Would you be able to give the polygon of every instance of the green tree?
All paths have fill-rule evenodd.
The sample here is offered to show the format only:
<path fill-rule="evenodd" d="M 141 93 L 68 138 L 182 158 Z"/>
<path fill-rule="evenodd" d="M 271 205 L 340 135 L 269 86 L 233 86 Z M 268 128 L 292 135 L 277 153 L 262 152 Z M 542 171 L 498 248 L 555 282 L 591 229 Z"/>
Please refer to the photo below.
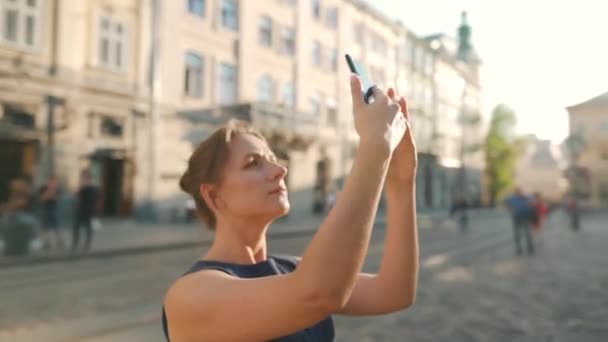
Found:
<path fill-rule="evenodd" d="M 488 133 L 484 141 L 483 147 L 486 166 L 485 173 L 489 198 L 491 205 L 495 205 L 497 199 L 502 198 L 513 185 L 513 177 L 518 149 L 520 142 L 515 136 L 514 131 L 516 120 L 514 111 L 502 103 L 494 108 Z"/>

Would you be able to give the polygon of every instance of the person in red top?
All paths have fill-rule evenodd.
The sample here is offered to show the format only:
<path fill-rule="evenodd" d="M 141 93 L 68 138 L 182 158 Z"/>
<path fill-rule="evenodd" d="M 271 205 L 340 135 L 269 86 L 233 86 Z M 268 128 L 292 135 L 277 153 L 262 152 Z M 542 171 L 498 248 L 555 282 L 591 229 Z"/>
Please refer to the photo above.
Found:
<path fill-rule="evenodd" d="M 533 204 L 535 212 L 534 219 L 532 223 L 532 231 L 536 233 L 540 233 L 545 218 L 548 212 L 548 207 L 541 194 L 537 192 L 534 195 Z"/>

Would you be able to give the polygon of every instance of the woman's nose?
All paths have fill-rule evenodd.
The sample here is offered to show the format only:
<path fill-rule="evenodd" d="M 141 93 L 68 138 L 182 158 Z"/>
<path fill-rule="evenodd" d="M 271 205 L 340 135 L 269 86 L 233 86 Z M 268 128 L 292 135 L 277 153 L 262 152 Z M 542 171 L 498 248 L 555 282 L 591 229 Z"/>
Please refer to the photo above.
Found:
<path fill-rule="evenodd" d="M 286 166 L 279 162 L 272 162 L 272 167 L 271 176 L 273 180 L 275 179 L 279 179 L 285 177 L 288 172 L 288 170 Z"/>

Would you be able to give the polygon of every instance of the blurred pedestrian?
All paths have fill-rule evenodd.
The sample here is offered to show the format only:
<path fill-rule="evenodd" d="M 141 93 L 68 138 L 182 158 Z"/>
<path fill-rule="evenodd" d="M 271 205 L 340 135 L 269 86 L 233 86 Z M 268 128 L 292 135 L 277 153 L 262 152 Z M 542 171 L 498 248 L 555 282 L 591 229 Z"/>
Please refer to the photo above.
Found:
<path fill-rule="evenodd" d="M 81 175 L 81 184 L 76 195 L 76 204 L 72 238 L 71 252 L 76 252 L 79 244 L 81 228 L 85 230 L 85 240 L 83 248 L 84 253 L 90 251 L 93 235 L 92 221 L 95 211 L 97 205 L 98 191 L 97 187 L 93 184 L 90 173 L 87 171 L 83 171 Z"/>
<path fill-rule="evenodd" d="M 451 216 L 453 217 L 457 215 L 457 219 L 459 224 L 460 231 L 463 233 L 467 233 L 469 230 L 469 211 L 470 207 L 467 200 L 464 195 L 459 195 L 453 202 L 451 209 Z"/>
<path fill-rule="evenodd" d="M 38 223 L 33 213 L 33 195 L 30 186 L 29 180 L 23 177 L 19 177 L 10 181 L 9 186 L 9 196 L 6 202 L 0 205 L 0 235 L 4 242 L 4 254 L 8 256 L 13 255 L 27 255 L 30 250 L 31 243 L 36 236 L 38 228 Z"/>
<path fill-rule="evenodd" d="M 193 222 L 196 218 L 196 204 L 192 198 L 188 198 L 186 202 L 186 222 L 189 223 Z"/>
<path fill-rule="evenodd" d="M 39 194 L 39 199 L 42 205 L 42 231 L 43 249 L 48 252 L 54 248 L 59 249 L 63 249 L 65 246 L 59 227 L 58 218 L 58 207 L 59 185 L 56 177 L 53 175 L 48 177 L 45 183 L 40 189 Z"/>
<path fill-rule="evenodd" d="M 570 226 L 572 230 L 576 231 L 580 230 L 580 209 L 578 200 L 575 195 L 571 195 L 567 200 L 566 205 L 566 210 L 570 218 Z"/>
<path fill-rule="evenodd" d="M 533 203 L 532 203 L 535 213 L 533 217 L 532 228 L 533 232 L 537 235 L 541 232 L 545 219 L 548 214 L 549 210 L 548 206 L 544 199 L 540 193 L 536 192 L 533 196 Z"/>
<path fill-rule="evenodd" d="M 533 239 L 530 227 L 535 215 L 534 208 L 529 198 L 528 198 L 518 186 L 514 191 L 505 201 L 505 204 L 509 210 L 512 219 L 515 245 L 517 255 L 521 255 L 522 253 L 521 239 L 523 234 L 526 241 L 527 249 L 528 254 L 534 254 L 535 252 Z"/>
<path fill-rule="evenodd" d="M 327 213 L 334 207 L 336 200 L 336 195 L 337 197 L 336 190 L 334 187 L 331 187 L 327 194 L 326 200 L 325 201 L 325 205 L 324 212 Z"/>
<path fill-rule="evenodd" d="M 333 209 L 321 225 L 301 258 L 268 256 L 266 234 L 271 223 L 288 212 L 290 207 L 285 180 L 287 169 L 279 162 L 262 135 L 242 122 L 231 122 L 217 130 L 196 148 L 189 160 L 187 169 L 180 182 L 181 188 L 195 199 L 201 220 L 215 232 L 213 243 L 205 255 L 170 287 L 164 300 L 163 327 L 167 339 L 174 341 L 274 341 L 328 342 L 334 340 L 333 314 L 358 315 L 378 315 L 400 310 L 412 304 L 415 296 L 418 262 L 418 253 L 415 204 L 416 151 L 407 121 L 407 107 L 403 98 L 397 100 L 393 89 L 385 93 L 374 87 L 374 102 L 365 104 L 359 79 L 352 75 L 351 85 L 355 126 L 361 138 L 351 172 Z M 383 182 L 387 193 L 387 225 L 383 259 L 378 274 L 360 274 L 367 250 Z"/>

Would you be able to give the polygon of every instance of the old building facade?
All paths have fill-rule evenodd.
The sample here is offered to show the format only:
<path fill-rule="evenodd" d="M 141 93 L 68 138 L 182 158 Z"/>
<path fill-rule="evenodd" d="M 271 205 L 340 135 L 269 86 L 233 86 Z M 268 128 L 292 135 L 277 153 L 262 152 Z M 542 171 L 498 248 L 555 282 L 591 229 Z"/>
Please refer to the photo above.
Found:
<path fill-rule="evenodd" d="M 345 53 L 351 54 L 365 66 L 371 78 L 381 87 L 393 86 L 408 96 L 422 162 L 444 166 L 459 158 L 451 142 L 460 136 L 446 119 L 455 114 L 441 103 L 453 86 L 439 82 L 446 75 L 463 80 L 467 90 L 466 102 L 477 108 L 481 91 L 473 70 L 441 42 L 440 46 L 409 31 L 403 24 L 394 21 L 358 0 L 265 1 L 221 0 L 148 1 L 130 0 L 2 0 L 0 56 L 0 97 L 3 112 L 0 122 L 0 157 L 16 167 L 2 171 L 2 180 L 25 174 L 39 184 L 49 173 L 56 173 L 69 191 L 76 189 L 81 169 L 91 170 L 102 191 L 101 214 L 116 216 L 133 214 L 163 219 L 184 208 L 187 197 L 176 188 L 192 149 L 214 129 L 232 117 L 250 121 L 264 133 L 274 149 L 289 165 L 288 183 L 293 217 L 315 210 L 330 192 L 336 191 L 350 168 L 357 141 L 353 121 Z M 430 209 L 444 207 L 448 201 L 444 191 L 452 187 L 438 169 L 419 179 L 419 201 Z M 461 106 L 459 93 L 449 98 L 450 104 Z M 439 143 L 442 134 L 449 140 Z"/>
<path fill-rule="evenodd" d="M 608 91 L 581 103 L 568 107 L 569 119 L 569 131 L 570 137 L 566 142 L 566 150 L 570 150 L 571 154 L 570 163 L 566 173 L 570 186 L 569 191 L 583 200 L 585 205 L 592 207 L 608 207 Z"/>

